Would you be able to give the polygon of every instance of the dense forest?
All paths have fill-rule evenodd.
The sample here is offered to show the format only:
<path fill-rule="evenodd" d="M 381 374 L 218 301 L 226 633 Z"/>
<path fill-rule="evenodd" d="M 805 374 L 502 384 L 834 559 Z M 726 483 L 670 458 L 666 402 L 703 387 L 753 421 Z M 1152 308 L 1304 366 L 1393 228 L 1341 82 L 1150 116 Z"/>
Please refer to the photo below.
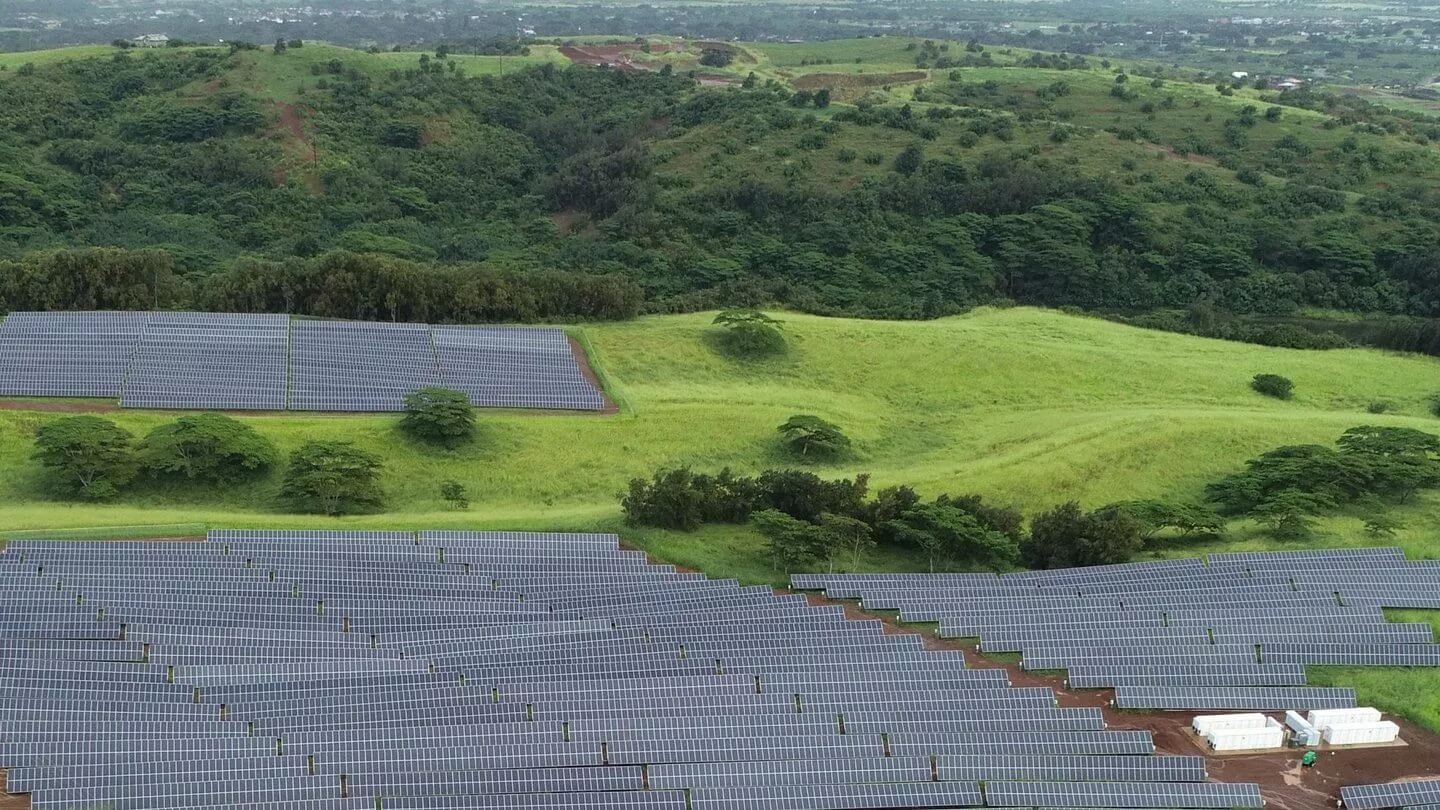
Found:
<path fill-rule="evenodd" d="M 622 317 L 635 313 L 778 302 L 814 312 L 902 318 L 931 317 L 1004 300 L 1132 314 L 1202 305 L 1224 312 L 1283 316 L 1305 306 L 1426 317 L 1440 315 L 1440 164 L 1427 144 L 1440 137 L 1440 122 L 1373 111 L 1302 92 L 1245 105 L 1235 91 L 1127 74 L 1075 57 L 994 54 L 958 43 L 910 45 L 910 58 L 958 65 L 911 89 L 832 104 L 830 87 L 799 91 L 753 75 L 740 86 L 704 89 L 683 70 L 627 71 L 542 65 L 500 76 L 468 76 L 457 60 L 424 56 L 415 68 L 386 68 L 348 50 L 352 61 L 241 48 L 177 49 L 23 66 L 0 79 L 7 102 L 0 114 L 0 295 L 6 308 L 171 305 L 427 320 Z M 290 96 L 257 90 L 246 77 L 278 66 L 299 77 Z M 90 246 L 156 253 L 60 253 Z"/>

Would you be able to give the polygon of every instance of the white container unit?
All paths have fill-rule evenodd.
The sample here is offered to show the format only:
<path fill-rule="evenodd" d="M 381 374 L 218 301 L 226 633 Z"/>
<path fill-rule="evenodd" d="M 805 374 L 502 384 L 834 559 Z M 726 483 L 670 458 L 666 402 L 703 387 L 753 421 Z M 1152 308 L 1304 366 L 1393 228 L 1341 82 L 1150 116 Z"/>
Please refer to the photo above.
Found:
<path fill-rule="evenodd" d="M 1293 744 L 1310 747 L 1319 745 L 1323 739 L 1321 733 L 1302 716 L 1297 711 L 1286 711 L 1286 724 L 1292 732 Z"/>
<path fill-rule="evenodd" d="M 1387 720 L 1373 723 L 1337 724 L 1327 726 L 1323 732 L 1325 742 L 1332 745 L 1348 745 L 1379 744 L 1393 742 L 1398 737 L 1399 727 L 1394 723 Z"/>
<path fill-rule="evenodd" d="M 1217 751 L 1260 750 L 1279 748 L 1284 746 L 1285 731 L 1282 726 L 1277 724 L 1254 728 L 1246 728 L 1219 730 L 1212 731 L 1207 736 L 1212 748 Z"/>
<path fill-rule="evenodd" d="M 1264 728 L 1266 724 L 1266 715 L 1258 713 L 1248 713 L 1246 714 L 1235 714 L 1196 716 L 1192 722 L 1192 728 L 1198 735 L 1207 736 L 1213 731 L 1255 728 Z"/>
<path fill-rule="evenodd" d="M 1371 707 L 1360 707 L 1347 709 L 1312 710 L 1307 715 L 1307 719 L 1310 724 L 1323 732 L 1328 726 L 1339 725 L 1373 724 L 1381 721 L 1381 712 Z"/>

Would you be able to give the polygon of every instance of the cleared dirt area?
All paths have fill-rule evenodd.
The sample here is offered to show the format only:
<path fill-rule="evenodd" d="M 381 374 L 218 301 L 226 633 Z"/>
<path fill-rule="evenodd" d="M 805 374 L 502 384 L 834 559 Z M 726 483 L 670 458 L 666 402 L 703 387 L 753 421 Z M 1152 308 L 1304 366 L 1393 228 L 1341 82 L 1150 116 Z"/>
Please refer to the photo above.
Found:
<path fill-rule="evenodd" d="M 636 64 L 630 55 L 639 48 L 635 45 L 587 45 L 580 46 L 563 46 L 559 48 L 560 53 L 573 63 L 590 66 L 608 66 L 625 69 L 640 70 L 649 70 L 647 66 Z"/>
<path fill-rule="evenodd" d="M 118 403 L 111 403 L 87 401 L 75 401 L 63 399 L 31 400 L 15 400 L 0 400 L 0 410 L 14 410 L 71 413 L 94 413 L 116 411 L 119 407 Z"/>
<path fill-rule="evenodd" d="M 601 383 L 592 366 L 587 354 L 582 346 L 573 336 L 567 335 L 566 339 L 581 371 L 585 378 L 600 394 L 604 402 L 604 407 L 598 413 L 608 415 L 618 413 L 619 408 Z"/>
<path fill-rule="evenodd" d="M 936 637 L 933 633 L 896 622 L 893 617 L 864 611 L 852 602 L 833 601 L 814 594 L 806 594 L 813 604 L 842 604 L 848 616 L 857 619 L 878 619 L 885 623 L 887 632 L 919 634 L 928 648 L 960 650 L 971 668 L 1004 668 L 1015 687 L 1047 687 L 1054 690 L 1061 707 L 1101 707 L 1109 728 L 1151 731 L 1158 753 L 1206 756 L 1207 769 L 1213 782 L 1253 782 L 1260 786 L 1268 807 L 1284 810 L 1318 810 L 1337 806 L 1340 786 L 1379 783 L 1440 775 L 1440 737 L 1402 718 L 1388 717 L 1399 725 L 1405 745 L 1341 749 L 1319 749 L 1319 762 L 1312 768 L 1301 767 L 1302 749 L 1252 754 L 1214 755 L 1189 729 L 1194 716 L 1210 712 L 1138 712 L 1117 710 L 1110 706 L 1113 690 L 1066 690 L 1062 675 L 1029 673 L 1017 664 L 1002 662 L 980 655 L 969 644 Z"/>

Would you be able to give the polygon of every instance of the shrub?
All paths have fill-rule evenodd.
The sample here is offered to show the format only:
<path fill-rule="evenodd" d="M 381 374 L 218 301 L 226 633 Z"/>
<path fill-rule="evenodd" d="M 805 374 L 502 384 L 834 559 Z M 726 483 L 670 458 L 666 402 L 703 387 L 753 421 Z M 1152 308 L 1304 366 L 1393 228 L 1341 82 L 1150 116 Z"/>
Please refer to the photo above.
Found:
<path fill-rule="evenodd" d="M 417 439 L 449 448 L 454 448 L 473 439 L 475 432 L 475 410 L 466 393 L 441 387 L 430 387 L 415 391 L 405 396 L 405 414 L 401 423 L 402 429 Z"/>
<path fill-rule="evenodd" d="M 1387 412 L 1393 408 L 1390 402 L 1382 400 L 1377 400 L 1367 404 L 1366 409 L 1368 413 L 1375 414 L 1382 414 Z"/>
<path fill-rule="evenodd" d="M 138 467 L 132 443 L 132 435 L 108 420 L 94 416 L 76 416 L 58 419 L 41 427 L 37 432 L 33 457 L 45 467 L 50 475 L 52 488 L 60 495 L 92 500 L 102 500 L 112 497 L 135 477 Z"/>
<path fill-rule="evenodd" d="M 470 504 L 467 491 L 463 484 L 454 480 L 447 480 L 442 483 L 440 491 L 442 498 L 456 510 L 465 510 L 469 508 Z"/>
<path fill-rule="evenodd" d="M 794 415 L 776 429 L 784 436 L 784 440 L 790 452 L 803 457 L 817 457 L 832 458 L 841 454 L 849 448 L 851 442 L 836 425 L 813 415 Z"/>
<path fill-rule="evenodd" d="M 1021 552 L 1027 565 L 1039 569 L 1126 563 L 1143 545 L 1141 523 L 1122 509 L 1109 508 L 1083 513 L 1076 502 L 1072 501 L 1033 517 L 1030 536 L 1021 543 Z"/>
<path fill-rule="evenodd" d="M 712 322 L 722 328 L 717 341 L 718 348 L 725 354 L 733 358 L 745 360 L 757 359 L 783 353 L 788 348 L 779 327 L 781 322 L 763 313 L 753 310 L 728 310 L 718 314 Z"/>
<path fill-rule="evenodd" d="M 380 457 L 357 448 L 349 442 L 335 441 L 311 441 L 292 452 L 280 492 L 281 500 L 298 511 L 336 515 L 378 510 L 383 504 L 383 493 L 378 481 L 383 467 Z"/>
<path fill-rule="evenodd" d="M 1268 374 L 1256 374 L 1251 382 L 1252 389 L 1261 394 L 1283 400 L 1291 399 L 1293 391 L 1293 382 L 1289 379 L 1280 375 Z"/>
<path fill-rule="evenodd" d="M 158 426 L 147 434 L 140 444 L 138 455 L 141 466 L 153 475 L 163 477 L 179 477 L 211 484 L 223 484 L 261 475 L 270 470 L 279 460 L 273 445 L 250 426 L 222 414 L 205 413 L 181 417 L 173 422 Z"/>

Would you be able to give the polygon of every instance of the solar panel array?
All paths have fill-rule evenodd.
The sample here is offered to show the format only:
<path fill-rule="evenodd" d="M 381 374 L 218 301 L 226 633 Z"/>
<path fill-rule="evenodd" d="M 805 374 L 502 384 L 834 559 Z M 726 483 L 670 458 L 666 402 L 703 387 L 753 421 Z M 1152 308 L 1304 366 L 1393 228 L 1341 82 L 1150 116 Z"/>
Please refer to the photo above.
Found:
<path fill-rule="evenodd" d="M 959 652 L 927 650 L 918 636 L 887 634 L 879 622 L 849 620 L 840 608 L 652 564 L 608 535 L 441 532 L 278 532 L 214 531 L 204 543 L 11 543 L 0 559 L 0 759 L 12 792 L 29 792 L 34 807 L 185 808 L 661 808 L 685 810 L 1059 806 L 1081 808 L 1259 808 L 1257 786 L 1208 783 L 1203 758 L 1156 756 L 1149 731 L 1108 731 L 1098 708 L 1059 708 L 1051 689 L 1012 688 L 1003 669 L 967 669 Z"/>
<path fill-rule="evenodd" d="M 114 399 L 121 396 L 126 368 L 143 332 L 148 317 L 146 313 L 124 312 L 71 312 L 65 313 L 13 312 L 0 325 L 0 395 L 105 398 Z"/>
<path fill-rule="evenodd" d="M 1381 810 L 1391 808 L 1406 808 L 1440 804 L 1440 779 L 1425 779 L 1384 784 L 1348 786 L 1341 789 L 1341 799 L 1343 806 L 1352 810 Z"/>
<path fill-rule="evenodd" d="M 898 610 L 903 620 L 938 622 L 941 637 L 978 638 L 981 652 L 1021 653 L 1023 667 L 1034 670 L 1066 670 L 1071 688 L 1115 688 L 1115 704 L 1121 708 L 1195 710 L 1303 710 L 1354 706 L 1354 690 L 1306 687 L 1305 665 L 1440 666 L 1440 647 L 1429 624 L 1388 622 L 1384 608 L 1430 608 L 1440 603 L 1440 562 L 1407 560 L 1398 548 L 1243 553 L 1125 565 L 1002 574 L 939 574 L 795 575 L 794 588 L 824 589 L 830 597 L 860 598 L 866 608 Z"/>
<path fill-rule="evenodd" d="M 288 328 L 288 317 L 281 315 L 230 315 L 177 312 L 152 312 L 127 371 L 121 406 L 137 408 L 250 410 L 284 410 L 285 404 Z"/>
<path fill-rule="evenodd" d="M 598 410 L 604 407 L 604 399 L 584 375 L 564 333 L 557 330 L 436 326 L 432 331 L 442 377 L 454 384 L 450 386 L 470 394 L 472 401 L 510 407 L 585 410 Z"/>
<path fill-rule="evenodd" d="M 429 327 L 417 324 L 394 324 L 296 319 L 292 329 L 292 360 L 290 406 L 294 410 L 329 411 L 395 411 L 403 409 L 405 395 L 418 389 L 440 385 L 441 381 Z"/>
<path fill-rule="evenodd" d="M 602 410 L 607 403 L 584 373 L 563 330 L 551 328 L 432 327 L 427 325 L 316 320 L 277 315 L 236 315 L 178 312 L 16 312 L 0 324 L 0 395 L 118 398 L 124 407 L 233 410 L 402 411 L 404 395 L 423 387 L 442 386 L 466 392 L 476 406 L 584 410 Z"/>

